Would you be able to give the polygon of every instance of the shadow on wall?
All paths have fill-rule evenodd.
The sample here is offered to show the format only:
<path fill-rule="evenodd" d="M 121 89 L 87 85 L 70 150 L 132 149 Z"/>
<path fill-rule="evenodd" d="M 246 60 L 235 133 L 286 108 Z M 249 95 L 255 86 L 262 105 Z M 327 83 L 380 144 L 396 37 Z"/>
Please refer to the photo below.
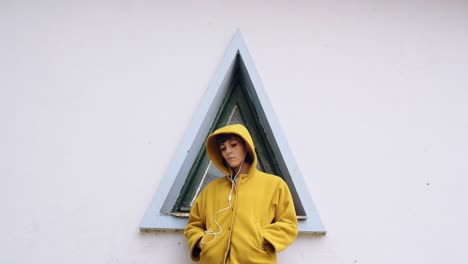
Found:
<path fill-rule="evenodd" d="M 157 263 L 195 263 L 190 260 L 188 246 L 183 231 L 144 231 L 139 233 L 139 238 L 141 241 L 141 247 L 139 250 L 145 255 L 150 255 L 150 258 L 154 258 Z M 306 260 L 308 256 L 316 255 L 320 247 L 319 243 L 327 237 L 319 234 L 312 234 L 299 234 L 293 244 L 284 251 L 278 254 L 278 263 L 290 263 L 286 257 L 291 255 Z"/>
<path fill-rule="evenodd" d="M 141 242 L 140 251 L 141 249 L 142 254 L 147 255 L 154 260 L 153 264 L 154 263 L 192 263 L 189 254 L 188 246 L 184 236 L 183 231 L 146 231 L 140 232 L 140 230 L 138 235 Z"/>

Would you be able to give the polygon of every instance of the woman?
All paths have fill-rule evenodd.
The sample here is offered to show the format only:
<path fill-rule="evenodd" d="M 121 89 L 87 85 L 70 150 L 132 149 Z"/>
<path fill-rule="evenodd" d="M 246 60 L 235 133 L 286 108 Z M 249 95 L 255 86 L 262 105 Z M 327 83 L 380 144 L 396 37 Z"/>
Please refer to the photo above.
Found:
<path fill-rule="evenodd" d="M 192 260 L 210 264 L 227 263 L 233 264 L 264 263 L 276 263 L 276 254 L 291 244 L 297 236 L 297 220 L 293 201 L 287 185 L 280 177 L 262 172 L 257 169 L 257 159 L 253 141 L 248 131 L 244 126 L 237 124 L 220 128 L 208 137 L 206 145 L 208 155 L 214 165 L 226 175 L 209 183 L 199 195 L 192 206 L 188 222 L 184 232 L 188 243 Z"/>

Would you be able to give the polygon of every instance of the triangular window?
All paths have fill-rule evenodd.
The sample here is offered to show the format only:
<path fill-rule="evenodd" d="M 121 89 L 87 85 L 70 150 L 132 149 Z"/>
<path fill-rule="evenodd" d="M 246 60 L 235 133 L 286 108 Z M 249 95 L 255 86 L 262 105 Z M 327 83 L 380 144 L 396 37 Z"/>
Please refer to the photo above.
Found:
<path fill-rule="evenodd" d="M 228 49 L 223 61 L 214 78 L 177 153 L 163 180 L 160 188 L 147 211 L 140 226 L 140 230 L 164 230 L 171 229 L 180 230 L 185 227 L 191 205 L 198 194 L 211 180 L 224 175 L 210 162 L 205 149 L 205 141 L 208 135 L 218 128 L 229 124 L 242 123 L 249 129 L 254 141 L 260 170 L 280 176 L 285 180 L 289 187 L 293 197 L 299 221 L 299 232 L 326 233 L 291 153 L 267 98 L 241 35 L 237 33 Z"/>

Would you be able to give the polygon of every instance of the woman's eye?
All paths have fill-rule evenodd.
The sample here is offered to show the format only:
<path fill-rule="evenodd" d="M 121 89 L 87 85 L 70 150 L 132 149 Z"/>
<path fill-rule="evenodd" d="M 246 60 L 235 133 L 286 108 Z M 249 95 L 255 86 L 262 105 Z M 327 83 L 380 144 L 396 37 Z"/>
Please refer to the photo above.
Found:
<path fill-rule="evenodd" d="M 237 143 L 233 143 L 235 144 L 231 144 L 231 148 L 232 146 L 233 148 L 237 146 Z"/>
<path fill-rule="evenodd" d="M 220 149 L 221 151 L 225 151 L 227 149 L 225 147 L 221 147 Z"/>

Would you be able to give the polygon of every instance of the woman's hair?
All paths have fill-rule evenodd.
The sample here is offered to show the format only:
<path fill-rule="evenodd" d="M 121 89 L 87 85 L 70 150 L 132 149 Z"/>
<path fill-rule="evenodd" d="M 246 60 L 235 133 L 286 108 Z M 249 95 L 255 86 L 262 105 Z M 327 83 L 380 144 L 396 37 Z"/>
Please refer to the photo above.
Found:
<path fill-rule="evenodd" d="M 245 162 L 252 164 L 253 160 L 253 158 L 251 154 L 247 145 L 243 139 L 243 138 L 238 135 L 234 134 L 220 134 L 215 137 L 216 146 L 217 145 L 218 147 L 220 146 L 227 141 L 232 140 L 236 140 L 242 144 L 243 144 L 247 152 L 245 159 Z M 220 151 L 219 148 L 218 149 L 218 151 Z"/>

